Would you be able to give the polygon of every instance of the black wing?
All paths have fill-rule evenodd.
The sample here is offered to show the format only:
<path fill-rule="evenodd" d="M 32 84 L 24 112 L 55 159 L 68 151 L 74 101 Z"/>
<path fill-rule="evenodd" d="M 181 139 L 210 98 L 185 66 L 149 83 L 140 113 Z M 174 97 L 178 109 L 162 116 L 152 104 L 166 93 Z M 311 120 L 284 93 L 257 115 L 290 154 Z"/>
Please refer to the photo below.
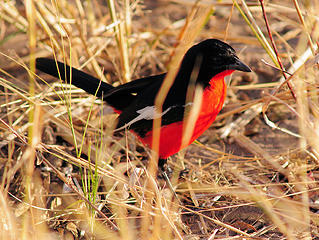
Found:
<path fill-rule="evenodd" d="M 145 110 L 145 108 L 140 109 L 136 111 L 133 111 L 137 109 L 136 108 L 132 111 L 128 112 L 122 112 L 122 113 L 119 118 L 119 121 L 117 126 L 117 130 L 121 130 L 125 128 L 126 128 L 133 131 L 143 138 L 147 133 L 151 131 L 153 127 L 153 123 L 154 119 L 159 118 L 158 116 L 156 117 L 150 118 L 144 119 L 146 118 L 139 118 L 140 115 L 141 117 L 141 112 L 136 112 L 140 110 Z M 168 109 L 163 109 L 162 115 L 160 117 L 162 118 L 161 122 L 161 126 L 170 125 L 168 124 L 179 122 L 183 120 L 185 111 L 185 105 L 176 105 Z"/>
<path fill-rule="evenodd" d="M 138 134 L 139 136 L 144 137 L 147 132 L 151 131 L 153 124 L 153 120 L 157 118 L 162 118 L 162 126 L 177 122 L 183 120 L 185 111 L 185 106 L 186 92 L 179 88 L 173 87 L 170 90 L 164 102 L 163 106 L 162 113 L 157 112 L 154 105 L 155 99 L 163 81 L 153 81 L 153 84 L 146 87 L 143 91 L 138 94 L 136 99 L 126 108 L 123 111 L 119 117 L 118 122 L 116 129 L 120 130 L 125 128 L 132 130 Z M 187 106 L 191 106 L 188 103 Z"/>
<path fill-rule="evenodd" d="M 161 86 L 162 82 L 165 77 L 165 74 L 159 74 L 161 75 L 156 75 L 143 78 L 132 81 L 114 88 L 107 93 L 107 94 L 103 96 L 103 100 L 113 106 L 117 105 L 116 109 L 123 111 L 132 107 L 129 107 L 138 99 L 143 102 L 149 102 L 139 95 L 143 95 L 143 92 L 153 86 Z"/>
<path fill-rule="evenodd" d="M 141 92 L 151 85 L 154 84 L 154 81 L 160 83 L 161 85 L 166 75 L 166 73 L 162 73 L 164 74 L 155 75 L 142 78 L 134 80 L 125 84 L 119 85 L 119 86 L 112 89 L 106 94 L 104 95 L 104 99 L 107 99 L 109 96 L 114 95 L 127 93 L 125 94 L 137 94 Z"/>

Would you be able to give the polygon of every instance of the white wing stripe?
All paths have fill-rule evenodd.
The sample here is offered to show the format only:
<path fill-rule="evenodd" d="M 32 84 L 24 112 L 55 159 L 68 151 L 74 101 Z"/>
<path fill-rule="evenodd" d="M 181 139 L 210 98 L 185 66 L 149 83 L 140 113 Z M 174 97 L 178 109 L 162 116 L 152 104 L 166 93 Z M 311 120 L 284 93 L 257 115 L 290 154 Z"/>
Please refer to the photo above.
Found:
<path fill-rule="evenodd" d="M 155 106 L 148 106 L 144 108 L 136 111 L 139 115 L 123 126 L 115 130 L 118 131 L 128 127 L 136 122 L 137 122 L 144 119 L 146 120 L 150 120 L 162 117 L 164 115 L 172 108 L 174 107 L 174 106 L 167 108 L 164 112 L 160 113 L 155 109 Z"/>

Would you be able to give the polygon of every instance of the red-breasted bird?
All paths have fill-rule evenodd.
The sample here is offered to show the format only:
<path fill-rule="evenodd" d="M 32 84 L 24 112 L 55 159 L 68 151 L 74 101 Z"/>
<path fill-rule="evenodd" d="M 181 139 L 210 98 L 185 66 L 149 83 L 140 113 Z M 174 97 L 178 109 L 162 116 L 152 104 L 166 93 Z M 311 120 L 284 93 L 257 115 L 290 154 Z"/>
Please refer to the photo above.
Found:
<path fill-rule="evenodd" d="M 115 110 L 119 114 L 118 121 L 116 128 L 121 129 L 126 128 L 133 132 L 140 140 L 143 144 L 151 147 L 152 143 L 153 123 L 154 118 L 162 118 L 160 131 L 159 158 L 159 167 L 163 168 L 167 158 L 190 144 L 203 133 L 206 129 L 210 127 L 223 106 L 226 94 L 226 85 L 223 77 L 231 74 L 236 70 L 247 72 L 252 71 L 249 67 L 239 60 L 233 48 L 229 45 L 217 39 L 207 39 L 191 47 L 184 56 L 173 84 L 170 89 L 163 104 L 161 113 L 155 110 L 154 102 L 167 73 L 146 77 L 115 87 L 81 71 L 71 68 L 63 63 L 51 59 L 43 58 L 36 59 L 36 68 L 46 73 L 56 77 L 60 77 L 65 81 L 69 82 L 72 75 L 71 83 L 89 93 L 101 98 Z M 185 111 L 186 107 L 192 104 L 192 102 L 186 103 L 187 90 L 189 86 L 191 75 L 196 66 L 198 72 L 195 77 L 195 86 L 201 86 L 203 89 L 203 95 L 199 114 L 195 124 L 193 132 L 188 142 L 182 146 L 183 121 L 189 111 Z M 70 69 L 72 69 L 72 74 L 70 75 Z"/>

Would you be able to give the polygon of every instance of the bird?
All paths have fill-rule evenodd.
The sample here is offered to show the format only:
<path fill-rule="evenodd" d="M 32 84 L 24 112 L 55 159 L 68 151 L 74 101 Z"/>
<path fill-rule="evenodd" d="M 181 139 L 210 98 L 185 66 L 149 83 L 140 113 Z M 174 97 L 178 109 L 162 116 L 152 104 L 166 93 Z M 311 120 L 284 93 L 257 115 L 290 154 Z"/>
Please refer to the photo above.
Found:
<path fill-rule="evenodd" d="M 113 108 L 114 111 L 119 114 L 117 121 L 116 130 L 120 130 L 127 129 L 134 133 L 144 145 L 152 148 L 153 130 L 153 123 L 154 119 L 161 118 L 160 132 L 158 154 L 159 157 L 158 164 L 159 169 L 164 169 L 167 162 L 167 158 L 189 145 L 195 140 L 207 129 L 211 126 L 216 117 L 223 107 L 226 95 L 227 86 L 224 78 L 236 71 L 251 72 L 250 68 L 240 60 L 235 51 L 231 46 L 220 40 L 211 38 L 202 41 L 189 48 L 182 59 L 178 71 L 163 103 L 161 112 L 155 107 L 155 100 L 167 74 L 163 73 L 156 75 L 147 76 L 115 87 L 82 71 L 76 69 L 56 60 L 48 58 L 36 58 L 36 68 L 43 72 L 72 84 L 101 99 Z M 194 103 L 193 99 L 188 100 L 187 95 L 188 88 L 192 83 L 197 87 L 202 88 L 202 95 L 200 107 L 194 126 L 192 134 L 187 142 L 182 142 L 183 134 L 183 125 L 189 113 L 186 109 Z"/>

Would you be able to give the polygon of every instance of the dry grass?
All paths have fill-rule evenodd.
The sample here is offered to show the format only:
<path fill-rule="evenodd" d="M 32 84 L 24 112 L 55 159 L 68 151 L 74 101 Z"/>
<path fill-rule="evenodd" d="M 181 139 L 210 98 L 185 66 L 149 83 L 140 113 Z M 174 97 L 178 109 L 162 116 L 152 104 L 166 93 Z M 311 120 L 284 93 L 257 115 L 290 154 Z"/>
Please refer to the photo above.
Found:
<path fill-rule="evenodd" d="M 318 1 L 266 1 L 264 14 L 259 3 L 242 0 L 213 3 L 206 1 L 181 0 L 175 1 L 106 1 L 35 1 L 25 1 L 25 5 L 8 0 L 0 2 L 0 133 L 0 211 L 2 215 L 0 222 L 0 239 L 106 239 L 239 239 L 243 238 L 274 239 L 311 239 L 319 236 L 318 225 L 319 133 L 318 74 Z M 115 85 L 140 77 L 169 70 L 167 81 L 156 103 L 160 106 L 183 53 L 194 41 L 212 37 L 225 39 L 237 49 L 241 58 L 253 68 L 255 73 L 233 75 L 225 107 L 212 127 L 193 144 L 170 159 L 169 163 L 173 171 L 170 179 L 179 199 L 175 198 L 162 179 L 156 177 L 156 164 L 148 164 L 151 156 L 130 133 L 120 136 L 112 136 L 112 123 L 116 117 L 100 101 L 71 86 L 63 84 L 44 75 L 35 76 L 34 59 L 41 56 L 53 56 Z M 289 80 L 293 93 L 285 86 Z M 270 36 L 278 51 L 274 51 Z M 188 171 L 179 176 L 186 166 Z"/>

